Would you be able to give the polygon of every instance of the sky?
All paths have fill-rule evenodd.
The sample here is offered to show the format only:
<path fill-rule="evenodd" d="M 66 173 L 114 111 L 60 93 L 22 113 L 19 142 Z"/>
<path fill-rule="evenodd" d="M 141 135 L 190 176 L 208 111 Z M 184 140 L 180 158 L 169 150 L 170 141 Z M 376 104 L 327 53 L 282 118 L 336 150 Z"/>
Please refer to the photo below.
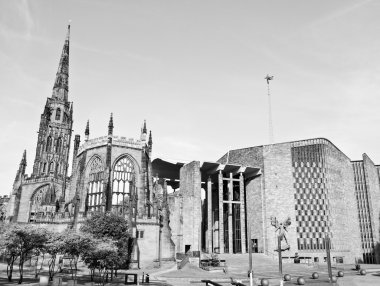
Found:
<path fill-rule="evenodd" d="M 227 150 L 269 144 L 267 86 L 265 76 L 269 74 L 275 77 L 270 83 L 274 139 L 275 143 L 320 137 L 329 139 L 352 160 L 360 160 L 363 153 L 367 153 L 376 164 L 380 164 L 380 133 L 378 129 L 380 117 L 380 1 L 348 1 L 293 0 L 281 1 L 202 0 L 182 1 L 177 0 L 105 1 L 96 0 L 54 1 L 42 1 L 0 0 L 0 195 L 9 195 L 23 151 L 27 151 L 27 174 L 32 172 L 39 122 L 46 100 L 51 94 L 69 19 L 71 22 L 69 99 L 74 105 L 74 134 L 80 134 L 83 141 L 86 122 L 90 120 L 90 139 L 106 135 L 110 112 L 114 115 L 114 135 L 139 139 L 141 126 L 145 118 L 153 136 L 153 157 L 177 161 L 217 161 Z"/>

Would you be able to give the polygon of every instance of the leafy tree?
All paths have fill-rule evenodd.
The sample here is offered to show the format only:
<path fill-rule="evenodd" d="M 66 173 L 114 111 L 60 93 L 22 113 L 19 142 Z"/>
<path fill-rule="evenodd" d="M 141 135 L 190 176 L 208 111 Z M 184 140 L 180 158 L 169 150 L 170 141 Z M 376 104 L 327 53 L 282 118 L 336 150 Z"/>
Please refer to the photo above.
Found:
<path fill-rule="evenodd" d="M 20 277 L 18 283 L 21 284 L 23 280 L 23 269 L 24 263 L 31 254 L 38 249 L 42 249 L 47 240 L 48 235 L 46 230 L 42 228 L 37 228 L 33 226 L 29 225 L 12 225 L 5 231 L 2 243 L 2 247 L 4 247 L 7 255 L 7 263 L 8 261 L 7 272 L 8 280 L 12 282 L 13 265 L 16 259 L 19 258 L 19 267 Z"/>
<path fill-rule="evenodd" d="M 95 213 L 85 221 L 81 227 L 82 232 L 91 234 L 97 239 L 109 239 L 113 241 L 117 249 L 117 259 L 115 256 L 114 260 L 117 262 L 111 269 L 111 279 L 112 281 L 113 270 L 117 271 L 117 269 L 124 268 L 128 268 L 130 263 L 133 246 L 133 238 L 129 234 L 129 228 L 128 221 L 124 217 L 117 215 L 113 213 Z"/>
<path fill-rule="evenodd" d="M 77 263 L 79 258 L 83 253 L 87 253 L 93 246 L 94 241 L 91 235 L 87 234 L 72 232 L 68 232 L 61 235 L 62 244 L 62 248 L 60 250 L 62 254 L 67 255 L 70 259 L 70 267 L 73 276 L 73 265 L 76 273 L 77 271 Z"/>
<path fill-rule="evenodd" d="M 99 270 L 100 283 L 104 284 L 106 280 L 105 278 L 108 277 L 109 271 L 114 269 L 120 262 L 119 261 L 120 258 L 118 254 L 118 249 L 113 241 L 109 239 L 104 239 L 102 240 L 98 239 L 94 239 L 94 243 L 93 243 L 91 248 L 88 249 L 86 253 L 83 254 L 83 259 L 86 264 L 90 270 L 91 274 L 91 281 L 93 281 L 95 274 L 95 270 Z"/>
<path fill-rule="evenodd" d="M 90 217 L 86 219 L 80 229 L 83 232 L 92 234 L 96 238 L 102 238 L 106 237 L 114 240 L 118 240 L 122 238 L 129 237 L 129 232 L 128 234 L 129 226 L 127 220 L 123 217 L 117 215 L 113 213 L 102 213 L 93 213 Z"/>
<path fill-rule="evenodd" d="M 54 274 L 55 270 L 55 264 L 56 258 L 58 254 L 63 252 L 64 250 L 64 236 L 66 235 L 59 233 L 51 233 L 48 238 L 47 242 L 45 246 L 46 252 L 50 254 L 50 259 L 48 263 L 49 269 L 49 280 L 52 281 L 53 279 Z"/>

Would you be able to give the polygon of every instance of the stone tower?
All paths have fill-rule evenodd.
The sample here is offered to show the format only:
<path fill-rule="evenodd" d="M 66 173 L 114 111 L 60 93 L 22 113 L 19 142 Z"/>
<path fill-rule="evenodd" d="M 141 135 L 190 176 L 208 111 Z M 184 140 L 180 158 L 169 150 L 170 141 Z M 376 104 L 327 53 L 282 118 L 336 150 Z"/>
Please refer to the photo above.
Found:
<path fill-rule="evenodd" d="M 38 134 L 38 138 L 34 163 L 32 177 L 51 176 L 65 180 L 67 174 L 69 154 L 73 120 L 73 103 L 68 101 L 68 88 L 69 66 L 69 49 L 70 25 L 69 25 L 59 64 L 53 89 L 52 96 L 47 99 L 44 110 L 41 117 Z"/>

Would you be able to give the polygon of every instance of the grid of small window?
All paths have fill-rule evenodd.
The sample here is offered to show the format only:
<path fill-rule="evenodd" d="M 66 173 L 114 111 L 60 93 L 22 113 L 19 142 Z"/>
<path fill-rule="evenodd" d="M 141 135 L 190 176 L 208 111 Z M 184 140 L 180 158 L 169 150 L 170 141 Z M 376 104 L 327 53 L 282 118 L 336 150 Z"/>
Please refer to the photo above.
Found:
<path fill-rule="evenodd" d="M 326 166 L 323 158 L 324 146 L 321 144 L 313 144 L 304 146 L 292 147 L 292 159 L 294 183 L 295 194 L 294 195 L 295 203 L 296 219 L 297 241 L 299 250 L 321 250 L 325 249 L 325 238 L 326 234 L 330 234 L 329 215 L 329 202 L 327 192 Z"/>

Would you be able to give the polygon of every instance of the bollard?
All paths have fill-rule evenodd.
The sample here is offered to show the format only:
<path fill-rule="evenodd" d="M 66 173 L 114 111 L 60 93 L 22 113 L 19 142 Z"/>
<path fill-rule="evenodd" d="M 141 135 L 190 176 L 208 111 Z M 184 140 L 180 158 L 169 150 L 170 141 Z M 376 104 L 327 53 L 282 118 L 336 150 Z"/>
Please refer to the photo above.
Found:
<path fill-rule="evenodd" d="M 305 283 L 305 279 L 303 277 L 299 277 L 297 280 L 297 284 L 300 285 L 304 285 Z"/>
<path fill-rule="evenodd" d="M 337 276 L 340 277 L 344 277 L 344 272 L 342 271 L 338 271 Z"/>
<path fill-rule="evenodd" d="M 40 276 L 39 284 L 40 286 L 44 286 L 48 285 L 49 281 L 49 278 L 46 276 Z"/>
<path fill-rule="evenodd" d="M 336 276 L 332 276 L 331 281 L 331 283 L 336 283 L 337 281 L 337 277 Z"/>
<path fill-rule="evenodd" d="M 269 280 L 265 278 L 261 279 L 261 286 L 269 286 Z"/>
<path fill-rule="evenodd" d="M 287 274 L 285 274 L 284 277 L 284 281 L 291 281 L 291 275 Z"/>
<path fill-rule="evenodd" d="M 361 269 L 359 273 L 361 274 L 359 275 L 364 275 L 362 276 L 366 275 L 366 270 L 365 269 Z"/>
<path fill-rule="evenodd" d="M 312 275 L 313 280 L 314 279 L 318 279 L 319 278 L 319 274 L 317 272 L 313 272 Z"/>

